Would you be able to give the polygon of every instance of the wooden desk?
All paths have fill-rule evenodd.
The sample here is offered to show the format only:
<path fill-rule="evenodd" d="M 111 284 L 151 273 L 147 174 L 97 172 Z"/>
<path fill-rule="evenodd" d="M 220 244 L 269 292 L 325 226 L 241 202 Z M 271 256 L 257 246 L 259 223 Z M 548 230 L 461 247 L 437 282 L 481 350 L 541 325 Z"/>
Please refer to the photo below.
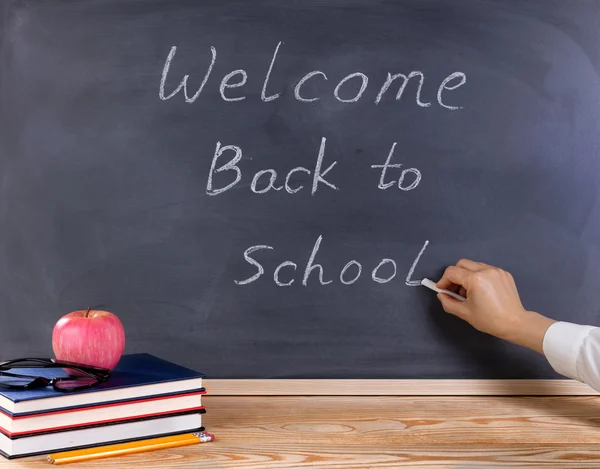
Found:
<path fill-rule="evenodd" d="M 203 401 L 208 409 L 205 418 L 207 430 L 216 434 L 216 441 L 195 446 L 69 465 L 64 468 L 133 468 L 190 469 L 327 468 L 336 469 L 393 468 L 470 469 L 507 467 L 514 468 L 600 468 L 600 397 L 349 397 L 320 396 L 316 397 L 239 397 L 207 396 Z M 51 468 L 43 456 L 9 461 L 0 460 L 0 469 L 17 468 Z"/>

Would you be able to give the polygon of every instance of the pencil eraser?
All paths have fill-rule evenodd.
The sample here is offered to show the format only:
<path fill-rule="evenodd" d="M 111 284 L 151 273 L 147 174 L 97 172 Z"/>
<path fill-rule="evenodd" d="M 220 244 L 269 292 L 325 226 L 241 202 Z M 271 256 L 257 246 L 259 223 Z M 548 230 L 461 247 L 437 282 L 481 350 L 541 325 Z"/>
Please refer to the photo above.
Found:
<path fill-rule="evenodd" d="M 200 439 L 201 442 L 210 442 L 215 440 L 215 438 L 214 434 L 208 432 L 202 431 L 203 432 L 199 432 L 198 435 Z"/>

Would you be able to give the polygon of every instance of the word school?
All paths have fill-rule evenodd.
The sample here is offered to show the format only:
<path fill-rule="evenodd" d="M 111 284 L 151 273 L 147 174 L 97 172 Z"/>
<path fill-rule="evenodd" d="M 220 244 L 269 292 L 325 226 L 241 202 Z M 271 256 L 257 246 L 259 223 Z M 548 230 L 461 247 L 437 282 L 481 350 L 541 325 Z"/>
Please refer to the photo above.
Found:
<path fill-rule="evenodd" d="M 315 242 L 309 258 L 304 267 L 302 277 L 298 279 L 303 286 L 307 286 L 308 280 L 312 272 L 316 270 L 317 280 L 323 286 L 333 283 L 335 277 L 325 278 L 324 266 L 315 262 L 323 238 L 320 234 Z M 264 245 L 255 245 L 246 249 L 243 254 L 245 261 L 256 269 L 255 273 L 251 276 L 241 280 L 233 280 L 238 285 L 247 285 L 254 282 L 265 274 L 265 269 L 255 257 L 263 250 L 274 250 L 274 246 Z M 285 260 L 274 269 L 272 277 L 274 283 L 279 287 L 291 286 L 296 280 L 296 275 L 298 268 L 298 264 L 290 260 Z M 383 258 L 371 271 L 371 281 L 382 284 L 390 282 L 397 275 L 397 266 L 395 260 L 388 258 Z M 363 267 L 361 263 L 353 259 L 346 263 L 337 276 L 343 285 L 353 285 L 362 275 Z M 421 283 L 412 279 L 415 269 L 429 242 L 426 241 L 411 266 L 405 281 L 406 286 L 417 286 Z"/>
<path fill-rule="evenodd" d="M 198 99 L 208 82 L 217 58 L 217 51 L 215 47 L 211 46 L 212 59 L 201 82 L 193 88 L 188 86 L 189 75 L 185 74 L 176 88 L 169 93 L 165 90 L 171 64 L 175 57 L 177 50 L 177 46 L 172 46 L 164 64 L 159 87 L 159 96 L 161 100 L 167 100 L 172 98 L 182 91 L 186 103 L 193 103 Z M 361 72 L 353 72 L 341 79 L 335 86 L 328 86 L 335 99 L 342 103 L 354 103 L 359 101 L 369 85 L 369 77 Z M 424 72 L 412 70 L 408 75 L 401 73 L 388 73 L 373 103 L 379 104 L 390 87 L 398 85 L 393 82 L 400 80 L 396 94 L 396 102 L 401 99 L 410 80 L 418 77 L 418 85 L 415 95 L 415 103 L 421 107 L 430 107 L 432 103 L 422 101 L 421 94 L 425 79 Z M 224 101 L 231 102 L 241 101 L 247 98 L 240 90 L 235 89 L 244 87 L 248 78 L 247 72 L 243 69 L 236 69 L 225 75 L 221 80 L 218 88 L 221 97 Z M 447 75 L 437 87 L 437 103 L 440 107 L 455 111 L 463 107 L 447 103 L 443 95 L 462 86 L 466 83 L 466 74 L 457 70 Z M 298 101 L 306 103 L 312 103 L 319 100 L 321 96 L 309 96 L 303 90 L 303 86 L 310 80 L 330 81 L 327 74 L 321 70 L 313 70 L 302 76 L 294 85 L 294 98 Z M 283 42 L 279 42 L 274 51 L 271 62 L 266 72 L 261 92 L 261 101 L 270 102 L 280 98 L 280 93 L 268 92 L 270 78 L 275 68 L 278 52 Z M 360 83 L 360 89 L 354 94 L 344 90 L 346 83 Z"/>

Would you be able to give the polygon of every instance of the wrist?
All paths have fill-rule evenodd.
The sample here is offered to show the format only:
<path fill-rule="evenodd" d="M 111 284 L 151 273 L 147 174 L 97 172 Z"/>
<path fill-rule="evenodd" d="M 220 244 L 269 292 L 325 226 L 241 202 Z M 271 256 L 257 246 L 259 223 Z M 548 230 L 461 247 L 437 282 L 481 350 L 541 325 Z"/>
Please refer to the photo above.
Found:
<path fill-rule="evenodd" d="M 531 349 L 543 354 L 543 341 L 547 330 L 555 321 L 540 314 L 534 311 L 524 310 L 517 318 L 510 331 L 507 335 L 506 340 L 521 346 Z"/>

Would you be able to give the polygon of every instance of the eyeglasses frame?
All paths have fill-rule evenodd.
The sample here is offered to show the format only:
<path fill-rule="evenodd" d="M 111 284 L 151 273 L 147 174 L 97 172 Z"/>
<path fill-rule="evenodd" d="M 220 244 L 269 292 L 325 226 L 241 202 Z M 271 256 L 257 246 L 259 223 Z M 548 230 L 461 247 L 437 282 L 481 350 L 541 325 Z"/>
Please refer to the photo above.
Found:
<path fill-rule="evenodd" d="M 71 392 L 91 388 L 107 381 L 112 374 L 110 369 L 81 364 L 79 363 L 43 358 L 22 358 L 0 362 L 0 376 L 5 376 L 21 378 L 31 378 L 32 381 L 23 385 L 11 385 L 0 383 L 0 387 L 12 389 L 28 390 L 51 386 L 56 390 L 62 392 Z M 71 368 L 87 376 L 64 376 L 52 378 L 47 378 L 39 376 L 25 375 L 7 372 L 13 368 Z M 84 385 L 78 386 L 68 389 L 59 387 L 57 383 L 67 380 L 74 381 L 92 378 L 95 382 Z M 30 364 L 24 365 L 19 365 L 19 362 L 30 362 Z"/>

